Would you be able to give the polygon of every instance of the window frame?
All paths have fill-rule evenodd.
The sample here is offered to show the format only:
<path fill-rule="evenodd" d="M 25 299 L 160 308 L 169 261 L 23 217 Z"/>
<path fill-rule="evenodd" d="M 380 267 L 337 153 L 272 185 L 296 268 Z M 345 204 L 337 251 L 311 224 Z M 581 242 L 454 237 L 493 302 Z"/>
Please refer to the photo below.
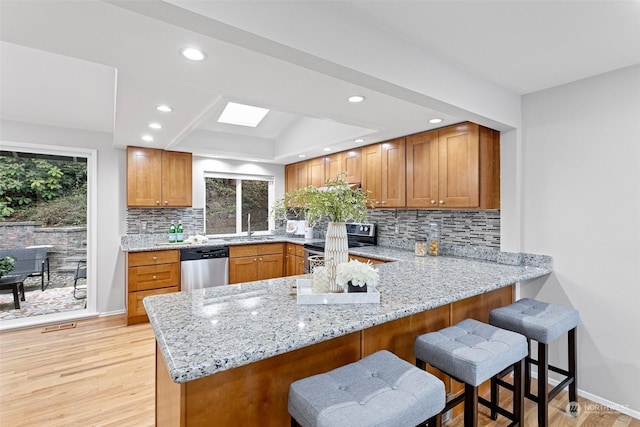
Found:
<path fill-rule="evenodd" d="M 241 190 L 242 186 L 242 180 L 266 181 L 268 188 L 268 230 L 255 231 L 254 236 L 272 234 L 275 227 L 275 222 L 273 218 L 270 214 L 271 208 L 275 201 L 275 177 L 272 175 L 246 174 L 205 171 L 203 179 L 204 183 L 204 216 L 204 232 L 207 237 L 217 238 L 222 237 L 233 237 L 246 236 L 246 231 L 242 231 L 242 194 Z M 206 178 L 234 179 L 236 181 L 236 232 L 223 234 L 207 234 L 207 228 L 206 224 L 207 220 L 207 210 Z"/>

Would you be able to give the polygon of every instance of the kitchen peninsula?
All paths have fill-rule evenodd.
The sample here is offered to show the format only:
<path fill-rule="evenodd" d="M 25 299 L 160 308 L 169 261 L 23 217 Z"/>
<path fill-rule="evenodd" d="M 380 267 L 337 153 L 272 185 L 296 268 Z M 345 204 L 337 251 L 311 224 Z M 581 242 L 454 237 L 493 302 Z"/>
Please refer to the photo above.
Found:
<path fill-rule="evenodd" d="M 413 340 L 416 335 L 448 326 L 468 317 L 486 321 L 490 309 L 510 303 L 513 298 L 512 283 L 545 276 L 551 272 L 550 257 L 521 254 L 501 254 L 496 262 L 450 257 L 416 257 L 413 252 L 382 247 L 373 247 L 350 251 L 356 255 L 395 261 L 379 265 L 381 304 L 323 305 L 298 305 L 290 290 L 297 277 L 291 277 L 149 297 L 144 303 L 157 340 L 156 359 L 156 426 L 218 426 L 241 425 L 288 426 L 287 400 L 288 386 L 294 380 L 341 366 L 384 348 L 413 363 Z"/>

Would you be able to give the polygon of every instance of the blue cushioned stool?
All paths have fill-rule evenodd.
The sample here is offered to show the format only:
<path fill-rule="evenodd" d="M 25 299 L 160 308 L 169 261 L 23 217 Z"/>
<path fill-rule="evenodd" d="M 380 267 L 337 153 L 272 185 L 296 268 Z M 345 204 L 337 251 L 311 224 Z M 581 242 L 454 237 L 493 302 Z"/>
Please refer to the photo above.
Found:
<path fill-rule="evenodd" d="M 363 427 L 367 426 L 388 427 L 413 427 L 428 421 L 430 427 L 435 424 L 435 417 L 445 406 L 445 391 L 443 382 L 383 349 L 360 360 L 325 373 L 316 375 L 293 382 L 289 390 L 288 407 L 292 426 L 317 427 Z"/>
<path fill-rule="evenodd" d="M 428 333 L 417 337 L 414 344 L 414 351 L 418 367 L 425 370 L 426 362 L 460 382 L 465 383 L 465 392 L 448 403 L 442 412 L 447 411 L 464 401 L 464 427 L 477 426 L 478 416 L 477 408 L 478 402 L 490 407 L 492 403 L 478 396 L 478 386 L 509 367 L 513 367 L 515 372 L 513 390 L 514 390 L 513 413 L 498 407 L 498 412 L 513 421 L 510 425 L 523 426 L 524 419 L 522 382 L 524 378 L 523 364 L 528 352 L 526 338 L 520 334 L 505 330 L 471 319 L 467 319 L 455 325 L 436 332 Z"/>
<path fill-rule="evenodd" d="M 538 341 L 538 360 L 532 359 L 530 350 L 525 365 L 525 396 L 538 403 L 538 426 L 548 426 L 548 402 L 560 392 L 564 387 L 569 386 L 569 402 L 575 402 L 577 398 L 576 366 L 577 362 L 576 341 L 576 331 L 579 320 L 579 314 L 577 310 L 560 305 L 546 303 L 528 298 L 524 298 L 508 306 L 492 310 L 490 314 L 490 324 L 519 333 L 527 337 L 529 349 L 531 340 Z M 548 345 L 568 331 L 568 371 L 548 364 Z M 546 384 L 548 384 L 548 370 L 562 374 L 566 378 L 546 394 Z M 531 364 L 538 365 L 538 395 L 531 394 Z M 492 398 L 497 400 L 497 393 L 493 393 Z"/>

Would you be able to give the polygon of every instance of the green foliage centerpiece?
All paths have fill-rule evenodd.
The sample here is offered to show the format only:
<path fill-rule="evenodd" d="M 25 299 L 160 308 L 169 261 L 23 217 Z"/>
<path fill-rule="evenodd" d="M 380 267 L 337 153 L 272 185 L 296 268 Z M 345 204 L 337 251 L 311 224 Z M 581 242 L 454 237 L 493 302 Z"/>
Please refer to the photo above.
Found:
<path fill-rule="evenodd" d="M 359 188 L 353 188 L 343 179 L 341 174 L 334 179 L 326 181 L 325 186 L 320 188 L 309 186 L 286 193 L 283 199 L 276 204 L 274 211 L 282 213 L 288 209 L 303 215 L 312 227 L 319 219 L 326 217 L 329 221 L 327 228 L 325 246 L 325 266 L 329 272 L 329 288 L 331 292 L 343 292 L 343 287 L 336 284 L 336 265 L 348 262 L 348 241 L 345 222 L 350 220 L 359 221 L 365 220 L 367 216 L 367 207 L 371 205 L 370 201 L 366 193 Z"/>

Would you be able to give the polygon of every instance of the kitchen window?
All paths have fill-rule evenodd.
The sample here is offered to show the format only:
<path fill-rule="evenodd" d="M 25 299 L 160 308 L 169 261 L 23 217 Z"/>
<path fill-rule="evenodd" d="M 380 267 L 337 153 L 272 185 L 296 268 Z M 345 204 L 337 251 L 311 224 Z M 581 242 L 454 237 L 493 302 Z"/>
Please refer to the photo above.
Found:
<path fill-rule="evenodd" d="M 270 208 L 274 200 L 274 194 L 273 177 L 265 176 L 205 173 L 205 231 L 207 235 L 244 235 L 248 229 L 248 219 L 250 218 L 251 230 L 259 234 L 268 232 L 272 226 L 273 222 L 269 216 Z"/>

